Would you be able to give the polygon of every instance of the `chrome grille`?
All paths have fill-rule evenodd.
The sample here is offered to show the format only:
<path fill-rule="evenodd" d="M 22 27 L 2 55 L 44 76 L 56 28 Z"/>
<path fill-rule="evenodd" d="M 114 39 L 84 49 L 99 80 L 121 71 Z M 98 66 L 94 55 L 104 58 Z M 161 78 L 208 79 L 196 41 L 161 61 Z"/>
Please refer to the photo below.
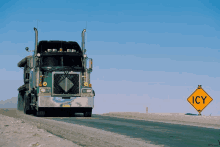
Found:
<path fill-rule="evenodd" d="M 73 73 L 65 74 L 62 72 L 55 72 L 53 75 L 53 95 L 79 95 L 80 89 L 79 91 L 80 75 L 79 73 Z"/>

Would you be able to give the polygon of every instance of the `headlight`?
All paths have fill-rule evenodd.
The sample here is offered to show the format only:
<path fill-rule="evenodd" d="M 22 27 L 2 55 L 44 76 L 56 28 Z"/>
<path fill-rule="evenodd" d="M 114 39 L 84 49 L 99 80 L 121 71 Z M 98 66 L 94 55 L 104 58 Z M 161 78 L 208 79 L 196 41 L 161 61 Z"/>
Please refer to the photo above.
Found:
<path fill-rule="evenodd" d="M 90 93 L 91 91 L 91 89 L 82 89 L 82 93 Z"/>
<path fill-rule="evenodd" d="M 41 92 L 45 93 L 43 92 L 47 91 L 45 89 L 41 89 Z"/>
<path fill-rule="evenodd" d="M 91 89 L 88 89 L 87 92 L 91 92 Z"/>
<path fill-rule="evenodd" d="M 43 93 L 50 93 L 51 92 L 51 88 L 49 87 L 42 87 L 41 89 L 40 87 L 40 92 Z"/>

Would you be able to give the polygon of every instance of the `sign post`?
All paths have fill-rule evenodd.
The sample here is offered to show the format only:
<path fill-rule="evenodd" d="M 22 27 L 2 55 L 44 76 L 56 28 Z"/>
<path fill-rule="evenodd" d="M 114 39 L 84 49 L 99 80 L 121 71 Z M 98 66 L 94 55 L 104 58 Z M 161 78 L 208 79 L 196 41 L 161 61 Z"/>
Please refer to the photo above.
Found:
<path fill-rule="evenodd" d="M 202 89 L 202 87 L 201 86 L 203 85 L 199 85 L 198 84 L 198 88 L 189 96 L 187 100 L 199 113 L 200 116 L 202 111 L 213 99 Z"/>

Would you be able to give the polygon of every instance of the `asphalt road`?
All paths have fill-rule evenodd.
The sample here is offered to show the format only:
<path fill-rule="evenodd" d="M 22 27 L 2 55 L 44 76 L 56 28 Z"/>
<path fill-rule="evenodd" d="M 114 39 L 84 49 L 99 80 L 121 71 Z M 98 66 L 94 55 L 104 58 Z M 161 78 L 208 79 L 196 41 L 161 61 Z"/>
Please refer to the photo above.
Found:
<path fill-rule="evenodd" d="M 141 120 L 135 120 L 119 118 L 97 115 L 93 114 L 92 118 L 77 117 L 71 118 L 49 118 L 58 121 L 63 121 L 69 123 L 77 124 L 104 130 L 128 136 L 132 138 L 139 138 L 146 141 L 156 145 L 163 145 L 169 147 L 201 147 L 220 146 L 220 131 L 217 129 L 206 128 L 191 126 L 164 123 L 147 121 Z"/>
<path fill-rule="evenodd" d="M 44 119 L 50 119 L 58 121 L 87 126 L 87 127 L 91 127 L 119 134 L 128 136 L 131 138 L 137 138 L 145 141 L 152 144 L 159 145 L 163 145 L 169 147 L 201 147 L 220 146 L 220 133 L 219 129 L 215 129 L 199 127 L 183 125 L 149 121 L 118 118 L 93 114 L 91 118 L 82 117 L 82 115 L 76 115 L 76 117 L 47 117 Z M 10 110 L 6 111 L 0 110 L 1 114 L 13 117 L 21 117 L 17 115 L 15 110 Z"/>

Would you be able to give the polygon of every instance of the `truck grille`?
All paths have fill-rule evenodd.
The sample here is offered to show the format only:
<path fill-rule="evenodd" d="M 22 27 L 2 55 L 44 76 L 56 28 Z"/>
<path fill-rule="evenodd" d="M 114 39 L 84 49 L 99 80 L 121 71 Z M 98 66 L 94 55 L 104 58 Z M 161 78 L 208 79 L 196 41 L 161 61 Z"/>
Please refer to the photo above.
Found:
<path fill-rule="evenodd" d="M 76 94 L 74 95 L 79 95 L 80 90 L 79 89 L 79 79 L 80 81 L 79 76 L 80 78 L 79 74 L 70 74 L 58 73 L 54 73 L 53 76 L 53 95 L 71 95 Z"/>

